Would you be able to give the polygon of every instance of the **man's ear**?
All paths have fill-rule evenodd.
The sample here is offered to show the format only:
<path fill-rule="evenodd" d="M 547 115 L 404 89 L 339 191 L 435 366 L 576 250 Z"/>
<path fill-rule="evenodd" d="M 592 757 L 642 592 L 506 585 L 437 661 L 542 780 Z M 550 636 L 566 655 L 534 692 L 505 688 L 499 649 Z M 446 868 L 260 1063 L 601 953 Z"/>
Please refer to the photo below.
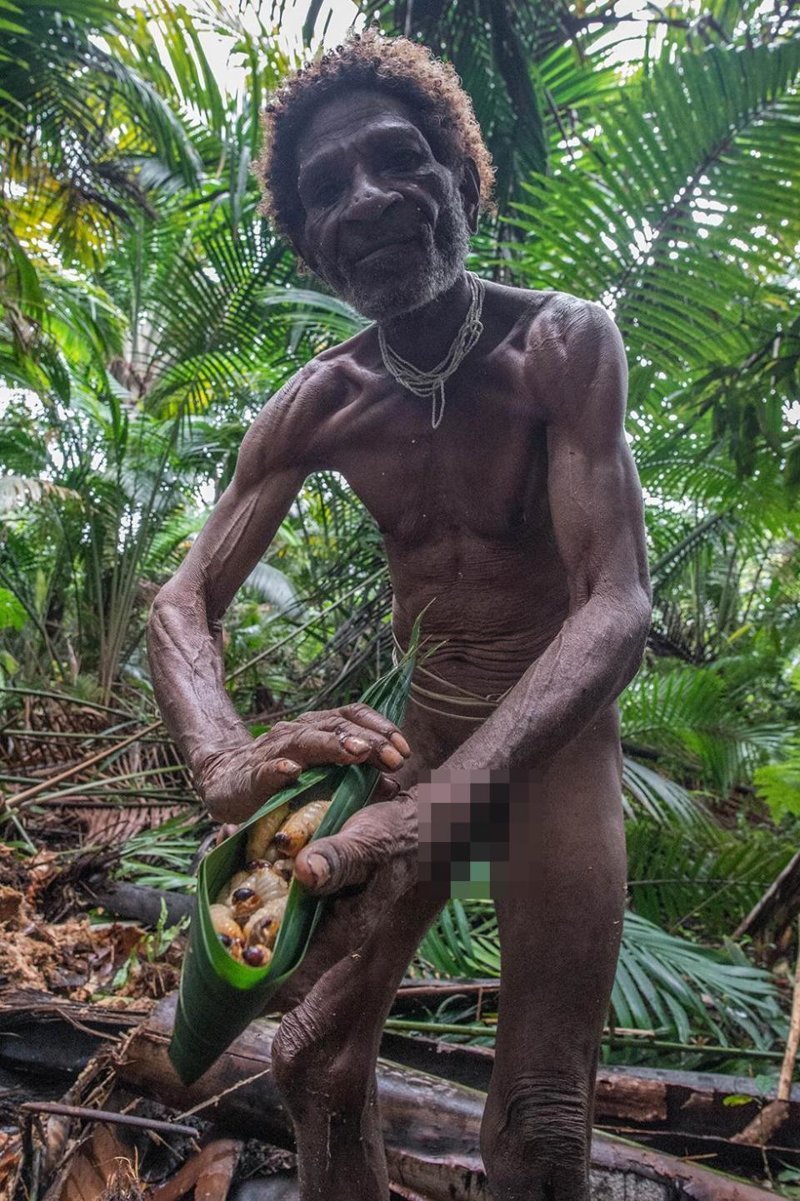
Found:
<path fill-rule="evenodd" d="M 459 188 L 469 229 L 473 234 L 477 231 L 480 208 L 480 179 L 478 169 L 474 159 L 468 156 L 462 162 L 462 176 Z"/>

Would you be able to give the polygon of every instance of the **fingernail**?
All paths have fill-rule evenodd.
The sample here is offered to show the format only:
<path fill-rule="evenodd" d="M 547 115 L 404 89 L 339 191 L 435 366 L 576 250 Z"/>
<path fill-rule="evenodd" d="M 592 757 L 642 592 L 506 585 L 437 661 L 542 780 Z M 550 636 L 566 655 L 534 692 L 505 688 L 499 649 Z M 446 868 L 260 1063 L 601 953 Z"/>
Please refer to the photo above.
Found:
<path fill-rule="evenodd" d="M 278 771 L 285 774 L 293 774 L 302 770 L 300 765 L 293 761 L 288 759 L 277 760 L 276 767 Z"/>
<path fill-rule="evenodd" d="M 380 756 L 383 763 L 387 766 L 393 769 L 398 767 L 403 763 L 403 758 L 399 751 L 393 746 L 386 745 L 381 751 Z"/>
<path fill-rule="evenodd" d="M 390 740 L 405 758 L 411 755 L 411 749 L 405 738 L 398 731 L 391 735 Z"/>
<path fill-rule="evenodd" d="M 369 752 L 369 745 L 365 740 L 352 736 L 344 739 L 343 746 L 350 752 L 357 755 L 363 754 Z"/>
<path fill-rule="evenodd" d="M 330 865 L 325 857 L 319 854 L 315 853 L 306 857 L 306 865 L 314 880 L 314 886 L 318 887 L 326 883 L 330 876 Z"/>

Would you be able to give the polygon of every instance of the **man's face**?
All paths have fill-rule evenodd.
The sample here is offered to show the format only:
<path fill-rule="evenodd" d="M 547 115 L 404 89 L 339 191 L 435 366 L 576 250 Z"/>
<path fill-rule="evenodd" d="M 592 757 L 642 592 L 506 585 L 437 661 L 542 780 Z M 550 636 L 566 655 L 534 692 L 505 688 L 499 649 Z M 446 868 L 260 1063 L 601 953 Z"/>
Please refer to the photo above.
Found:
<path fill-rule="evenodd" d="M 310 266 L 363 315 L 383 322 L 424 305 L 451 286 L 463 268 L 469 242 L 469 227 L 459 183 L 452 170 L 438 161 L 404 102 L 363 88 L 335 97 L 313 115 L 298 144 L 298 188 L 305 214 L 301 250 Z"/>

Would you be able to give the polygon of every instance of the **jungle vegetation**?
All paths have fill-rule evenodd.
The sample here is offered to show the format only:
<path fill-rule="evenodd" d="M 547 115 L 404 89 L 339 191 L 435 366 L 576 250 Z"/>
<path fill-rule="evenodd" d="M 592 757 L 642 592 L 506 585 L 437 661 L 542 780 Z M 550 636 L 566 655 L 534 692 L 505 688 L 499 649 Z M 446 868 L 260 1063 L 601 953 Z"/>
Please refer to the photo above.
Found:
<path fill-rule="evenodd" d="M 732 934 L 795 852 L 800 824 L 800 515 L 800 315 L 799 300 L 800 16 L 790 0 L 701 0 L 647 7 L 639 25 L 615 0 L 364 2 L 361 17 L 424 41 L 453 61 L 471 95 L 498 167 L 498 214 L 484 219 L 469 265 L 489 278 L 601 300 L 622 330 L 630 362 L 629 436 L 645 490 L 655 608 L 645 664 L 622 698 L 631 909 L 614 995 L 612 1021 L 693 1050 L 624 1045 L 608 1052 L 625 1060 L 770 1070 L 770 1061 L 736 1060 L 740 1049 L 780 1050 L 786 1032 L 786 996 L 797 947 L 789 925 L 756 944 Z M 25 728 L 35 697 L 72 698 L 103 719 L 107 745 L 83 725 L 81 742 L 56 746 L 87 756 L 157 718 L 142 641 L 148 603 L 179 562 L 231 475 L 242 434 L 266 398 L 308 359 L 358 328 L 360 319 L 307 274 L 257 211 L 258 189 L 251 172 L 265 95 L 293 64 L 274 32 L 282 5 L 243 16 L 218 0 L 193 10 L 174 0 L 156 0 L 145 9 L 114 0 L 0 0 L 0 675 L 3 729 Z M 322 474 L 309 482 L 227 617 L 226 660 L 232 694 L 255 731 L 305 707 L 345 703 L 389 664 L 388 585 L 377 530 L 342 479 Z M 474 976 L 497 974 L 499 958 L 492 912 L 481 902 L 452 903 L 420 948 L 419 970 Z M 203 821 L 196 805 L 130 838 L 117 869 L 132 880 L 184 888 Z M 101 786 L 125 765 L 109 801 L 156 794 L 141 764 L 117 756 L 97 763 Z M 31 852 L 37 804 L 6 814 L 3 835 L 22 857 Z M 223 87 L 207 54 L 211 39 L 226 48 L 240 83 Z M 10 794 L 28 787 L 13 763 L 14 740 L 6 737 L 2 784 Z M 326 11 L 318 0 L 305 12 L 308 53 L 314 52 Z M 432 1021 L 469 1021 L 475 1011 L 449 1006 Z M 179 772 L 165 798 L 193 797 Z M 703 1053 L 703 1043 L 727 1048 L 724 1058 Z"/>

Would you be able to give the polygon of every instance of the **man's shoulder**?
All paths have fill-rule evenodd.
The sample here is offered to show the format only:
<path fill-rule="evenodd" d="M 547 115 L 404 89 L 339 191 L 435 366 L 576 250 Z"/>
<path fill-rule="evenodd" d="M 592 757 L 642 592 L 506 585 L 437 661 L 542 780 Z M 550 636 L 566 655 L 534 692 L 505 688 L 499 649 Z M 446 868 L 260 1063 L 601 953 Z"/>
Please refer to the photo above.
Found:
<path fill-rule="evenodd" d="M 247 432 L 246 441 L 255 453 L 268 452 L 270 459 L 287 460 L 296 465 L 302 462 L 310 470 L 320 470 L 328 466 L 331 421 L 360 387 L 366 353 L 365 348 L 370 330 L 363 330 L 353 337 L 322 352 L 304 364 L 267 400 Z"/>
<path fill-rule="evenodd" d="M 610 397 L 609 404 L 617 409 L 620 396 L 624 407 L 625 353 L 621 337 L 613 318 L 601 303 L 558 291 L 540 291 L 503 287 L 499 300 L 505 311 L 509 327 L 512 323 L 518 332 L 515 340 L 524 360 L 523 372 L 526 385 L 538 402 L 546 421 L 570 420 L 577 416 L 598 396 L 598 404 L 604 405 L 604 395 Z M 597 380 L 602 374 L 619 378 L 620 387 L 597 388 Z"/>
<path fill-rule="evenodd" d="M 269 400 L 267 407 L 276 414 L 323 409 L 341 398 L 343 387 L 346 387 L 348 378 L 356 369 L 368 330 L 364 330 L 352 337 L 321 352 L 301 366 Z"/>
<path fill-rule="evenodd" d="M 560 390 L 559 385 L 568 384 L 571 389 L 588 386 L 602 364 L 610 358 L 624 361 L 624 351 L 621 337 L 613 318 L 603 304 L 560 291 L 527 292 L 516 288 L 520 295 L 519 305 L 524 306 L 526 296 L 530 297 L 528 304 L 530 318 L 525 325 L 525 349 L 528 368 L 549 390 Z"/>
<path fill-rule="evenodd" d="M 359 379 L 365 365 L 374 354 L 374 347 L 378 345 L 373 326 L 358 331 L 351 337 L 326 349 L 307 362 L 290 381 L 291 401 L 307 409 L 312 406 L 320 416 L 326 409 L 339 407 L 349 390 Z"/>
<path fill-rule="evenodd" d="M 589 340 L 594 341 L 613 335 L 616 328 L 613 319 L 603 305 L 596 301 L 555 290 L 538 290 L 501 286 L 507 303 L 522 319 L 527 318 L 527 328 L 530 336 L 565 349 Z"/>
<path fill-rule="evenodd" d="M 322 351 L 305 366 L 315 373 L 318 379 L 326 381 L 335 381 L 358 367 L 364 359 L 372 354 L 377 346 L 376 326 L 372 324 L 357 331 L 350 337 Z"/>
<path fill-rule="evenodd" d="M 613 319 L 600 303 L 562 291 L 527 289 L 491 283 L 490 290 L 499 324 L 509 330 L 516 329 L 527 354 L 535 360 L 538 369 L 562 369 L 577 355 L 584 357 L 594 349 L 599 352 L 603 346 L 619 338 Z"/>

